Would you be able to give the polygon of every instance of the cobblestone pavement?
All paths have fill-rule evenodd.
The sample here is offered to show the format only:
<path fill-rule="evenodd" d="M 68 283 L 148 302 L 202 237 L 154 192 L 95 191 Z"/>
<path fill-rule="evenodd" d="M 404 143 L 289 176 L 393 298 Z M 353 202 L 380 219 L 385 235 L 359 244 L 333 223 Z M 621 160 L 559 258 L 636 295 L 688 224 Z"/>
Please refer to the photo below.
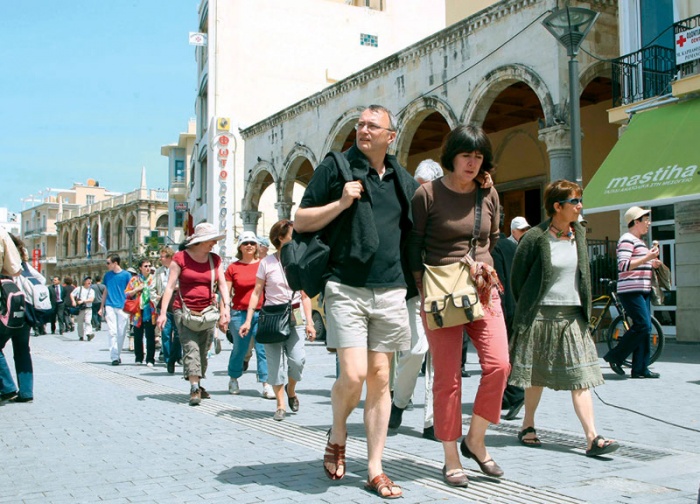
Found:
<path fill-rule="evenodd" d="M 272 420 L 276 402 L 263 399 L 254 372 L 256 361 L 240 380 L 241 395 L 228 395 L 226 368 L 231 347 L 226 341 L 222 353 L 211 358 L 209 377 L 202 383 L 213 396 L 197 408 L 188 406 L 188 387 L 180 375 L 170 376 L 162 363 L 153 368 L 133 364 L 133 354 L 125 351 L 121 367 L 110 366 L 106 331 L 101 331 L 92 342 L 78 342 L 75 333 L 31 338 L 35 375 L 35 402 L 27 404 L 0 403 L 0 503 L 126 503 L 267 502 L 340 503 L 378 502 L 378 498 L 362 490 L 366 475 L 366 452 L 361 408 L 349 418 L 348 476 L 340 482 L 330 482 L 323 473 L 322 460 L 330 417 L 330 388 L 334 380 L 335 359 L 320 342 L 308 345 L 304 379 L 297 389 L 302 408 L 279 423 Z M 544 445 L 540 450 L 520 446 L 516 438 L 520 419 L 491 427 L 486 438 L 492 455 L 507 473 L 500 481 L 483 476 L 472 461 L 463 461 L 472 482 L 467 490 L 446 487 L 441 481 L 442 446 L 421 438 L 423 409 L 422 377 L 416 389 L 415 408 L 405 412 L 402 427 L 388 436 L 384 469 L 404 490 L 403 502 L 576 503 L 696 503 L 700 481 L 700 346 L 670 344 L 653 369 L 662 374 L 661 380 L 635 380 L 616 377 L 607 366 L 603 368 L 607 383 L 595 390 L 594 403 L 599 433 L 619 440 L 623 447 L 609 458 L 585 458 L 583 435 L 567 392 L 545 391 L 537 416 L 537 428 Z M 463 411 L 466 430 L 479 375 L 476 355 L 470 353 L 468 367 L 473 377 L 463 379 Z M 11 348 L 4 349 L 11 365 Z"/>

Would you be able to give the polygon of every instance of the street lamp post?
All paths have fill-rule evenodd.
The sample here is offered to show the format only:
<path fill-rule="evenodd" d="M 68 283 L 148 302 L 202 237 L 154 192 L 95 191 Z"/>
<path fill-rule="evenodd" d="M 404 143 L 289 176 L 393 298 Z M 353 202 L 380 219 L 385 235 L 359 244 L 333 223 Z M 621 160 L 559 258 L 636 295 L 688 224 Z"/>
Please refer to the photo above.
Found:
<path fill-rule="evenodd" d="M 591 29 L 599 13 L 586 8 L 566 6 L 553 12 L 542 21 L 543 25 L 567 50 L 569 58 L 569 91 L 570 113 L 570 125 L 572 156 L 573 174 L 576 182 L 582 187 L 582 163 L 581 140 L 580 107 L 579 98 L 578 61 L 576 57 L 583 41 Z"/>
<path fill-rule="evenodd" d="M 128 266 L 126 267 L 132 267 L 132 260 L 133 244 L 133 240 L 134 234 L 136 230 L 136 226 L 126 226 L 126 231 L 129 239 L 128 262 Z"/>

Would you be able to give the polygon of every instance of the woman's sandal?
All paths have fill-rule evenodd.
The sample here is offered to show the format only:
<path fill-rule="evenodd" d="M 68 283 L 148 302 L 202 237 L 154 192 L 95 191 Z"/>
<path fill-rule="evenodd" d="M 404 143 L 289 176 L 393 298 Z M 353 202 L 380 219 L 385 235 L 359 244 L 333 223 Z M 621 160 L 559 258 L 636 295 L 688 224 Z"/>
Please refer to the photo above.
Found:
<path fill-rule="evenodd" d="M 387 477 L 386 473 L 381 473 L 371 480 L 368 479 L 364 486 L 367 491 L 375 494 L 384 499 L 393 499 L 402 497 L 401 487 L 397 485 Z M 397 488 L 401 491 L 397 494 L 394 494 L 391 490 Z M 389 493 L 385 495 L 382 491 L 386 488 Z"/>
<path fill-rule="evenodd" d="M 615 441 L 607 439 L 600 435 L 598 435 L 592 442 L 590 448 L 586 450 L 586 456 L 593 457 L 603 455 L 614 452 L 619 448 L 619 444 Z M 602 446 L 598 444 L 600 440 L 603 442 Z"/>
<path fill-rule="evenodd" d="M 345 475 L 345 445 L 334 444 L 330 443 L 331 431 L 329 428 L 328 435 L 328 441 L 325 449 L 324 460 L 324 471 L 328 478 L 332 480 L 341 480 Z M 326 466 L 326 463 L 334 464 L 336 468 L 334 473 L 331 473 Z M 337 476 L 338 469 L 342 467 L 343 468 L 343 472 L 341 476 Z"/>
<path fill-rule="evenodd" d="M 543 446 L 537 435 L 536 431 L 534 427 L 527 427 L 518 433 L 518 439 L 521 444 L 525 446 L 532 447 L 539 447 Z M 524 435 L 525 436 L 530 433 L 533 433 L 536 437 L 525 439 Z"/>

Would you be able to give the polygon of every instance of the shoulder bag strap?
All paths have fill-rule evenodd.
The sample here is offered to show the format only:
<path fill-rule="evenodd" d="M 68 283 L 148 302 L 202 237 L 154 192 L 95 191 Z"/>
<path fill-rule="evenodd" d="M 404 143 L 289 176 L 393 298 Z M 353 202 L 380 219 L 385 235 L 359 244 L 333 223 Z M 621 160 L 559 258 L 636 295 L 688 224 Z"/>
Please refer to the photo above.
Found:
<path fill-rule="evenodd" d="M 279 252 L 275 252 L 275 258 L 277 259 L 279 268 L 283 278 L 286 278 L 285 275 L 283 267 L 282 269 L 281 261 L 279 256 Z M 297 291 L 293 291 L 289 301 L 289 305 L 291 306 L 293 304 L 293 300 L 295 295 Z"/>
<path fill-rule="evenodd" d="M 208 256 L 210 266 L 212 279 L 211 277 L 211 299 L 214 299 L 215 295 L 214 291 L 215 281 L 215 271 L 214 264 L 211 253 L 209 253 Z"/>
<path fill-rule="evenodd" d="M 476 194 L 475 213 L 475 221 L 473 235 L 471 241 L 471 247 L 469 253 L 472 259 L 475 260 L 477 245 L 478 247 L 478 239 L 480 232 L 482 216 L 482 205 L 483 195 L 480 187 L 477 182 Z"/>

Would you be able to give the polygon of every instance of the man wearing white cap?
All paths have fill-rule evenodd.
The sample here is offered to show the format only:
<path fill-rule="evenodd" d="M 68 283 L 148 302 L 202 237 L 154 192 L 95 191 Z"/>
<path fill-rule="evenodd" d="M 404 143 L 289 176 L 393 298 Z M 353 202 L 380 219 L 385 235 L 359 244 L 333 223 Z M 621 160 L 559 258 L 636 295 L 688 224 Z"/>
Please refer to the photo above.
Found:
<path fill-rule="evenodd" d="M 530 229 L 531 227 L 525 218 L 521 216 L 518 216 L 511 220 L 511 235 L 507 238 L 517 244 L 526 231 Z"/>
<path fill-rule="evenodd" d="M 618 344 L 605 355 L 604 359 L 616 374 L 624 376 L 626 372 L 620 367 L 623 361 L 632 353 L 631 378 L 659 378 L 659 373 L 649 371 L 651 319 L 651 281 L 654 269 L 660 266 L 658 244 L 648 248 L 642 237 L 648 234 L 651 221 L 650 211 L 633 205 L 625 214 L 624 218 L 629 230 L 621 236 L 617 245 L 617 257 L 618 273 L 617 294 L 628 316 L 633 321 L 632 325 L 620 340 Z"/>

